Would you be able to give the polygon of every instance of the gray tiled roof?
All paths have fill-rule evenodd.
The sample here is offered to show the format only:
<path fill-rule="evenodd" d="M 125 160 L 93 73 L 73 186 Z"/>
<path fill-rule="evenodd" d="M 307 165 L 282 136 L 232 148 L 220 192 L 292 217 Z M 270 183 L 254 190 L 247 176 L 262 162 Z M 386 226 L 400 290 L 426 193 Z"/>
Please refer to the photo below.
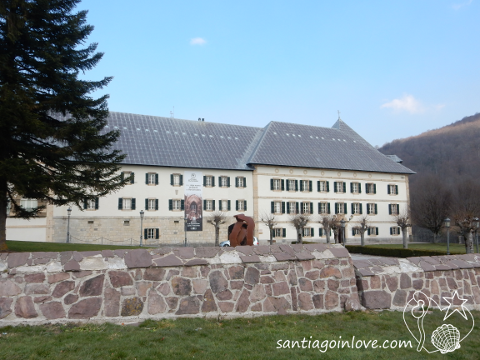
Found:
<path fill-rule="evenodd" d="M 127 156 L 123 163 L 130 164 L 174 167 L 251 170 L 250 164 L 263 164 L 284 166 L 400 173 L 414 173 L 409 169 L 389 159 L 374 148 L 341 120 L 337 121 L 332 128 L 326 128 L 289 123 L 271 122 L 264 128 L 185 120 L 114 112 L 110 112 L 107 130 L 120 129 L 121 135 L 114 147 L 123 151 Z"/>

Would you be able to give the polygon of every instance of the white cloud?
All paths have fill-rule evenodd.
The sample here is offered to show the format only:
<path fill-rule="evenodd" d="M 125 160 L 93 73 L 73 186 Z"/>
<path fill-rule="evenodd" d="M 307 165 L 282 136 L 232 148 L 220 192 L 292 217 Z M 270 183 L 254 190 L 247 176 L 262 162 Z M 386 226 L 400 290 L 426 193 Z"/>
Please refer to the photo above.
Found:
<path fill-rule="evenodd" d="M 456 3 L 452 4 L 452 8 L 455 10 L 458 10 L 463 7 L 470 5 L 473 1 L 474 0 L 467 0 L 466 2 L 460 3 Z"/>
<path fill-rule="evenodd" d="M 417 100 L 411 95 L 406 94 L 401 98 L 392 100 L 392 101 L 383 104 L 380 108 L 390 108 L 397 112 L 404 111 L 414 114 L 423 112 L 424 108 L 421 103 Z"/>
<path fill-rule="evenodd" d="M 204 38 L 193 38 L 190 40 L 190 44 L 193 45 L 202 45 L 206 44 L 206 40 L 202 39 Z"/>

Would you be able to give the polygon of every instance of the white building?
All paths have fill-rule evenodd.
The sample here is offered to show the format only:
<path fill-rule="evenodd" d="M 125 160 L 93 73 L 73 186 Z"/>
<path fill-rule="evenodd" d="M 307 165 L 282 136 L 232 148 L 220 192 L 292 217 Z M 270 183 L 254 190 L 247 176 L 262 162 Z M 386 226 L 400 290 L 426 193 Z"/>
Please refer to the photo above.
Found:
<path fill-rule="evenodd" d="M 263 213 L 274 214 L 278 225 L 275 230 L 275 241 L 291 241 L 296 239 L 296 231 L 290 221 L 291 213 L 298 212 L 310 214 L 310 221 L 303 235 L 310 241 L 325 241 L 325 235 L 318 221 L 325 213 L 338 214 L 348 220 L 346 235 L 351 244 L 359 238 L 352 229 L 361 215 L 368 214 L 371 226 L 366 241 L 390 240 L 398 236 L 399 232 L 392 215 L 407 211 L 409 202 L 408 177 L 413 172 L 393 159 L 381 154 L 340 119 L 330 128 L 275 122 L 271 122 L 264 128 L 251 127 L 110 112 L 107 130 L 120 129 L 121 135 L 115 147 L 127 154 L 122 170 L 124 176 L 131 179 L 130 183 L 117 192 L 96 200 L 85 203 L 83 209 L 73 208 L 69 221 L 66 207 L 49 206 L 38 218 L 27 221 L 9 217 L 7 221 L 7 240 L 66 241 L 68 221 L 71 241 L 76 242 L 115 244 L 120 243 L 139 243 L 141 234 L 148 244 L 182 243 L 185 239 L 184 218 L 188 215 L 190 225 L 187 233 L 188 243 L 214 243 L 214 227 L 206 221 L 211 214 L 222 210 L 227 216 L 227 223 L 221 227 L 221 241 L 226 240 L 226 227 L 234 221 L 233 215 L 242 212 L 256 220 L 256 234 L 261 241 L 269 239 L 269 230 L 259 219 Z M 193 182 L 197 184 L 196 193 L 185 201 L 186 186 Z M 24 199 L 25 207 L 34 206 L 35 200 Z M 142 232 L 140 221 L 140 210 L 145 212 Z"/>

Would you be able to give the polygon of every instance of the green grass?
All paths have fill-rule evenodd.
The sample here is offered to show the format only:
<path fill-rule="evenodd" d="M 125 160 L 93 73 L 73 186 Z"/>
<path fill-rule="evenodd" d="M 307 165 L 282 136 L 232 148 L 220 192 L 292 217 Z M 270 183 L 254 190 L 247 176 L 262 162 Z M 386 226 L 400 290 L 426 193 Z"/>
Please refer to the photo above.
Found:
<path fill-rule="evenodd" d="M 127 249 L 138 248 L 140 247 L 124 246 L 101 245 L 89 244 L 83 244 L 61 243 L 37 242 L 13 241 L 7 241 L 7 244 L 9 251 L 16 252 L 51 252 L 74 251 L 95 251 L 104 250 Z"/>
<path fill-rule="evenodd" d="M 447 247 L 446 243 L 423 243 L 421 244 L 408 244 L 409 249 L 419 250 L 436 251 L 447 252 Z M 450 254 L 466 254 L 465 245 L 459 244 L 450 244 Z M 404 248 L 402 244 L 382 244 L 378 245 L 368 245 L 368 247 L 381 248 L 386 248 L 399 249 Z"/>
<path fill-rule="evenodd" d="M 440 244 L 424 243 L 420 244 L 409 244 L 407 249 L 403 249 L 402 244 L 388 244 L 368 245 L 363 247 L 359 245 L 348 245 L 346 246 L 350 253 L 365 254 L 377 256 L 396 257 L 403 258 L 421 256 L 439 256 L 447 254 L 445 244 Z M 455 244 L 451 244 L 450 249 L 450 254 L 464 254 L 466 253 L 464 245 Z"/>
<path fill-rule="evenodd" d="M 478 359 L 480 352 L 480 326 L 476 326 L 471 334 L 461 344 L 461 348 L 448 355 L 420 353 L 416 351 L 417 344 L 404 325 L 401 312 L 382 311 L 384 312 L 366 312 L 332 313 L 315 316 L 298 315 L 280 316 L 270 316 L 229 320 L 211 319 L 184 319 L 155 321 L 147 320 L 138 327 L 107 324 L 98 325 L 92 324 L 79 326 L 71 325 L 22 326 L 0 328 L 0 359 L 18 360 L 23 359 L 35 360 L 40 359 L 62 360 L 119 359 L 139 360 L 158 359 L 261 359 L 287 360 L 296 359 L 447 359 Z M 412 348 L 363 349 L 329 349 L 324 353 L 312 348 L 277 348 L 278 340 L 302 341 L 303 339 L 324 341 L 339 340 L 341 335 L 341 340 L 351 340 L 354 335 L 356 340 L 378 340 L 378 344 L 382 344 L 386 340 L 411 340 Z M 480 325 L 480 312 L 472 312 Z"/>

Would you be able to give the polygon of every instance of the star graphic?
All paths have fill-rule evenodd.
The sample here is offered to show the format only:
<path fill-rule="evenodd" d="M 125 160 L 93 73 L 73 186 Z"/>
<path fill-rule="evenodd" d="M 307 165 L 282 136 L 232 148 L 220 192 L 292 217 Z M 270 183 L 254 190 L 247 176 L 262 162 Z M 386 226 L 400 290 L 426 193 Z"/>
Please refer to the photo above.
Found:
<path fill-rule="evenodd" d="M 453 296 L 451 297 L 444 297 L 444 300 L 448 302 L 449 304 L 444 319 L 444 321 L 454 313 L 457 312 L 467 320 L 468 320 L 467 316 L 466 316 L 464 307 L 464 303 L 468 301 L 467 299 L 459 298 L 457 291 L 455 291 Z M 452 304 L 455 307 L 454 302 L 457 300 L 461 302 L 460 308 L 456 307 L 451 311 Z"/>

